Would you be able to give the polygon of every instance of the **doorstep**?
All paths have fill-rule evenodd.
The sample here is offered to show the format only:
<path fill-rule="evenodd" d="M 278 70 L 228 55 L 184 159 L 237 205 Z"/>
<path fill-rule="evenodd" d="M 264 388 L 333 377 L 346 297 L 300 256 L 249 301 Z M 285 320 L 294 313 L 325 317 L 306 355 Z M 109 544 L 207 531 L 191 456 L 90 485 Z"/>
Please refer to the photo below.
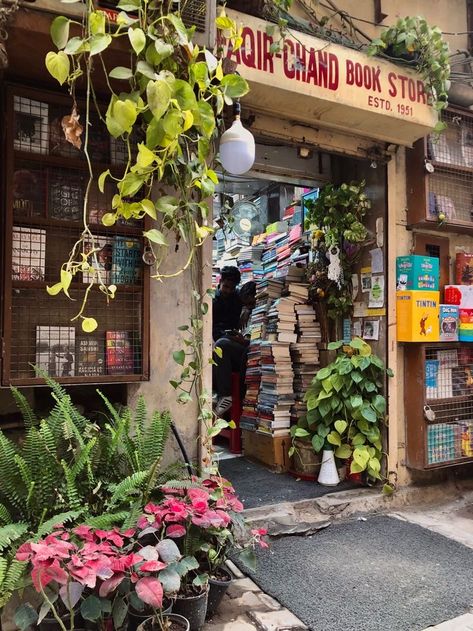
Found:
<path fill-rule="evenodd" d="M 229 587 L 216 615 L 204 626 L 203 631 L 307 631 L 307 627 L 293 614 L 274 599 L 260 590 L 257 584 L 249 578 L 244 576 L 238 568 L 231 562 L 226 563 L 236 578 Z"/>
<path fill-rule="evenodd" d="M 389 496 L 382 495 L 381 487 L 371 488 L 360 488 L 330 493 L 318 498 L 272 504 L 244 510 L 244 517 L 252 527 L 267 528 L 269 534 L 273 536 L 296 534 L 309 534 L 327 526 L 333 521 L 348 518 L 354 515 L 366 513 L 370 514 L 392 512 L 404 507 L 434 504 L 449 499 L 461 498 L 471 491 L 471 481 L 458 481 L 425 486 L 405 486 Z"/>

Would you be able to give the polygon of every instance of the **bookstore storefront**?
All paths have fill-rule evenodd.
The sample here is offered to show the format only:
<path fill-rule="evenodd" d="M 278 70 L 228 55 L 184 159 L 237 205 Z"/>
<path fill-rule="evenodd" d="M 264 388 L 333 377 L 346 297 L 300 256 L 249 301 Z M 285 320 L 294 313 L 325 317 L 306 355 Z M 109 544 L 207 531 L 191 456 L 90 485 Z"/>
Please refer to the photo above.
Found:
<path fill-rule="evenodd" d="M 388 325 L 395 320 L 395 280 L 388 272 L 396 256 L 400 194 L 405 193 L 405 170 L 399 146 L 408 146 L 428 133 L 435 125 L 436 115 L 427 104 L 422 82 L 412 73 L 384 61 L 370 59 L 361 53 L 302 34 L 286 36 L 281 53 L 270 57 L 268 50 L 273 42 L 262 20 L 233 12 L 231 16 L 246 25 L 243 30 L 244 43 L 240 52 L 227 51 L 240 73 L 250 81 L 251 91 L 243 103 L 243 120 L 257 138 L 257 158 L 253 171 L 243 178 L 224 181 L 215 203 L 215 218 L 223 207 L 231 218 L 229 229 L 218 232 L 213 244 L 214 285 L 222 265 L 234 265 L 240 268 L 241 282 L 256 281 L 256 303 L 249 321 L 250 342 L 246 375 L 246 394 L 241 403 L 240 438 L 221 449 L 240 452 L 276 471 L 288 471 L 294 466 L 287 454 L 290 428 L 304 412 L 303 394 L 314 374 L 331 359 L 326 346 L 330 340 L 359 336 L 369 342 L 374 352 L 396 371 L 395 331 Z M 304 231 L 305 200 L 317 197 L 322 186 L 364 181 L 371 206 L 363 221 L 367 234 L 354 263 L 350 279 L 352 308 L 350 317 L 341 318 L 336 329 L 313 302 L 314 246 L 312 233 Z M 388 470 L 398 469 L 397 444 L 403 419 L 402 400 L 394 383 L 389 392 L 391 422 L 382 444 L 389 457 Z M 253 475 L 242 458 L 239 466 L 222 462 L 234 479 L 238 466 Z M 396 445 L 391 454 L 389 444 Z"/>

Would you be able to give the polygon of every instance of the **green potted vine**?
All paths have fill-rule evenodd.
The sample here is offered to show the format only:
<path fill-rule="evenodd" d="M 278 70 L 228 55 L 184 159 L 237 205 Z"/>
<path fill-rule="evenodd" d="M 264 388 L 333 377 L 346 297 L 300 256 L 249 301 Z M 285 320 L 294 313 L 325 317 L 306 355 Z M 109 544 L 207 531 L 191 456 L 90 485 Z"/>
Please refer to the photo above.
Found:
<path fill-rule="evenodd" d="M 382 428 L 386 420 L 386 400 L 383 394 L 386 376 L 393 376 L 391 369 L 386 369 L 381 359 L 373 353 L 369 344 L 359 338 L 355 338 L 348 345 L 341 341 L 329 343 L 329 349 L 338 351 L 336 359 L 327 366 L 318 371 L 306 393 L 307 416 L 291 429 L 293 440 L 300 438 L 310 438 L 315 453 L 332 451 L 335 458 L 350 461 L 350 474 L 365 472 L 369 480 L 381 480 L 382 440 Z"/>
<path fill-rule="evenodd" d="M 449 48 L 447 43 L 443 38 L 441 29 L 435 26 L 430 26 L 422 16 L 401 18 L 392 26 L 381 33 L 380 37 L 373 40 L 368 47 L 367 51 L 368 55 L 383 55 L 410 65 L 418 72 L 425 82 L 429 99 L 433 107 L 439 110 L 446 108 L 448 104 L 448 90 L 450 85 L 449 76 L 450 78 Z"/>

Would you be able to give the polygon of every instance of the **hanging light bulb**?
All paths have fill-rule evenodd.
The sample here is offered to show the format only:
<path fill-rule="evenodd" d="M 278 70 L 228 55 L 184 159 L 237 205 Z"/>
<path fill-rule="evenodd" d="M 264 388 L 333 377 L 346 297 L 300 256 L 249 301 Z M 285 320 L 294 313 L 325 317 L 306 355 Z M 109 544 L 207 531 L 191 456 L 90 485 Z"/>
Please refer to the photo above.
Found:
<path fill-rule="evenodd" d="M 241 107 L 239 102 L 235 102 L 234 109 L 235 119 L 231 127 L 222 134 L 220 141 L 220 158 L 223 168 L 229 173 L 233 175 L 241 175 L 250 170 L 254 163 L 255 159 L 255 142 L 253 134 L 248 130 L 243 127 L 240 119 Z"/>

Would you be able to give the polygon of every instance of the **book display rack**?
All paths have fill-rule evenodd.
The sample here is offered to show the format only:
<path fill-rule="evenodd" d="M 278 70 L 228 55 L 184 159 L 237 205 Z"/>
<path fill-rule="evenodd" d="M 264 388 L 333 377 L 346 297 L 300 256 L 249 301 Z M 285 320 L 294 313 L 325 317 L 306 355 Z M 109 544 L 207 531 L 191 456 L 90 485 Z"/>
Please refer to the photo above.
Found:
<path fill-rule="evenodd" d="M 3 292 L 3 347 L 2 384 L 26 385 L 40 383 L 34 367 L 39 367 L 57 380 L 65 383 L 135 381 L 147 379 L 148 367 L 147 347 L 148 339 L 149 277 L 142 259 L 143 245 L 141 221 L 118 222 L 112 229 L 102 225 L 102 216 L 111 210 L 113 187 L 108 185 L 101 194 L 96 181 L 101 172 L 123 164 L 125 154 L 122 141 L 111 138 L 98 116 L 92 118 L 90 133 L 89 151 L 94 171 L 94 181 L 89 191 L 88 220 L 93 235 L 103 282 L 117 285 L 116 297 L 107 303 L 93 274 L 87 271 L 76 274 L 70 288 L 71 301 L 63 295 L 49 296 L 45 287 L 58 281 L 61 267 L 82 232 L 84 198 L 89 176 L 84 152 L 66 141 L 62 126 L 63 118 L 71 113 L 71 99 L 43 92 L 9 85 L 5 93 L 6 119 L 13 122 L 7 128 L 5 148 L 6 176 L 4 191 L 4 230 L 5 234 Z M 82 332 L 80 320 L 71 320 L 78 312 L 85 289 L 90 282 L 95 284 L 89 295 L 86 315 L 96 319 L 100 325 L 92 334 Z"/>

